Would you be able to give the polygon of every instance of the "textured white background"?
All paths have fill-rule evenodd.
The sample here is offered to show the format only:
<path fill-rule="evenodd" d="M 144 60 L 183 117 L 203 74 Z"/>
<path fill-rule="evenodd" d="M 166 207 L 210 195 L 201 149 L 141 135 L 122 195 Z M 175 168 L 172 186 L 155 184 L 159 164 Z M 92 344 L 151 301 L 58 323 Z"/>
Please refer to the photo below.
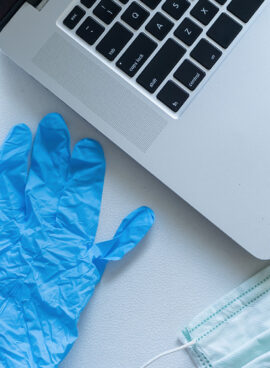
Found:
<path fill-rule="evenodd" d="M 123 217 L 138 206 L 144 204 L 153 208 L 156 214 L 156 224 L 145 240 L 121 262 L 109 265 L 100 284 L 88 306 L 83 313 L 79 325 L 79 338 L 60 368 L 138 368 L 147 360 L 161 351 L 177 346 L 177 333 L 196 314 L 265 265 L 248 254 L 130 158 L 72 110 L 7 59 L 4 55 L 0 54 L 0 138 L 1 142 L 13 124 L 24 122 L 28 124 L 34 132 L 40 119 L 47 113 L 56 111 L 63 115 L 70 129 L 73 144 L 81 138 L 90 137 L 99 140 L 103 146 L 107 161 L 107 168 L 98 239 L 104 240 L 112 236 L 114 231 Z M 180 352 L 157 363 L 152 368 L 192 368 L 193 366 L 185 352 Z"/>

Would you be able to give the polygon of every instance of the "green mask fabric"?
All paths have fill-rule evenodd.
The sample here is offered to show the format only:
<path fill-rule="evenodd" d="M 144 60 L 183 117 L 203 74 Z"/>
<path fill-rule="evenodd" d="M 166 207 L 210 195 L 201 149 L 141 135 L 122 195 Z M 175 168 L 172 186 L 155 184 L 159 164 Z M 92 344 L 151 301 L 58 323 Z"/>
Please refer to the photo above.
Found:
<path fill-rule="evenodd" d="M 211 306 L 194 318 L 188 326 L 182 331 L 180 339 L 185 344 L 195 342 L 187 349 L 190 354 L 197 367 L 202 368 L 270 368 L 270 266 L 268 266 Z"/>
<path fill-rule="evenodd" d="M 176 352 L 183 349 L 187 350 L 195 364 L 199 368 L 270 368 L 270 266 L 268 266 L 202 312 L 190 322 L 188 326 L 182 330 L 180 337 L 183 345 L 176 348 L 160 354 L 141 367 L 141 368 L 152 367 L 156 361 L 165 356 Z"/>

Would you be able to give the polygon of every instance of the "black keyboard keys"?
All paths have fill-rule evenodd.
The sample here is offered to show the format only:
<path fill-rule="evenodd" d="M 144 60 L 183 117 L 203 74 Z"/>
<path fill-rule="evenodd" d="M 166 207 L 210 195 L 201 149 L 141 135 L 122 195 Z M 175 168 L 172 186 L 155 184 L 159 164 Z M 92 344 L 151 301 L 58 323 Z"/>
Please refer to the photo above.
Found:
<path fill-rule="evenodd" d="M 146 30 L 159 40 L 163 40 L 172 28 L 174 24 L 168 19 L 160 13 L 159 12 L 154 15 L 154 16 L 147 25 Z"/>
<path fill-rule="evenodd" d="M 151 9 L 153 9 L 151 10 L 155 9 L 160 2 L 162 0 L 140 0 Z"/>
<path fill-rule="evenodd" d="M 166 0 L 166 1 L 162 7 L 162 9 L 174 18 L 174 19 L 179 20 L 183 15 L 189 7 L 191 5 L 189 1 L 185 0 Z"/>
<path fill-rule="evenodd" d="M 225 4 L 227 0 L 214 0 L 221 5 L 224 5 Z"/>
<path fill-rule="evenodd" d="M 190 61 L 189 60 L 185 60 L 182 64 L 177 70 L 174 74 L 174 77 L 178 80 L 185 86 L 192 91 L 196 89 L 196 88 L 204 78 L 206 75 L 206 73 L 196 66 Z"/>
<path fill-rule="evenodd" d="M 89 8 L 93 6 L 96 0 L 81 0 L 81 2 L 85 7 Z"/>
<path fill-rule="evenodd" d="M 99 4 L 94 8 L 93 13 L 106 24 L 110 24 L 118 14 L 122 8 L 119 6 L 114 2 L 110 0 L 101 0 Z"/>
<path fill-rule="evenodd" d="M 144 22 L 150 14 L 150 13 L 140 6 L 135 2 L 133 2 L 124 13 L 121 18 L 129 25 L 136 30 L 140 28 L 140 27 Z"/>
<path fill-rule="evenodd" d="M 191 53 L 191 57 L 193 58 L 206 68 L 206 69 L 210 70 L 215 64 L 221 56 L 222 52 L 215 47 L 205 39 L 202 39 L 198 44 L 193 50 Z"/>
<path fill-rule="evenodd" d="M 133 77 L 153 52 L 158 45 L 144 34 L 142 32 L 129 47 L 118 61 L 116 65 L 129 76 Z"/>
<path fill-rule="evenodd" d="M 166 83 L 166 84 L 160 92 L 158 93 L 157 98 L 172 110 L 172 111 L 177 112 L 180 108 L 185 103 L 189 96 L 189 94 L 181 88 L 171 81 L 170 81 Z"/>
<path fill-rule="evenodd" d="M 207 25 L 208 25 L 217 13 L 219 9 L 209 1 L 207 0 L 199 0 L 199 1 L 191 11 L 191 15 L 201 22 L 202 24 Z"/>
<path fill-rule="evenodd" d="M 159 51 L 146 67 L 137 79 L 138 83 L 151 93 L 155 92 L 156 90 L 163 81 L 183 56 L 185 54 L 186 50 L 173 40 L 169 39 L 162 47 Z"/>
<path fill-rule="evenodd" d="M 208 36 L 225 49 L 229 47 L 229 46 L 242 29 L 242 26 L 226 14 L 224 13 L 223 12 L 212 26 L 207 33 Z"/>
<path fill-rule="evenodd" d="M 83 9 L 78 6 L 76 6 L 69 14 L 65 19 L 63 22 L 64 25 L 70 29 L 74 29 L 75 27 L 83 17 L 86 13 Z"/>
<path fill-rule="evenodd" d="M 117 22 L 110 30 L 96 47 L 97 51 L 99 52 L 110 61 L 114 60 L 115 58 L 128 42 L 131 38 L 133 34 L 119 23 Z"/>
<path fill-rule="evenodd" d="M 78 29 L 76 33 L 76 34 L 90 45 L 93 45 L 96 41 L 101 35 L 105 29 L 105 28 L 98 23 L 92 18 L 88 17 Z"/>
<path fill-rule="evenodd" d="M 174 33 L 177 38 L 178 38 L 187 45 L 190 46 L 192 45 L 201 33 L 203 31 L 201 27 L 200 27 L 189 19 L 190 18 L 185 18 L 178 28 L 176 30 Z"/>
<path fill-rule="evenodd" d="M 228 6 L 228 10 L 237 17 L 245 23 L 249 21 L 255 13 L 260 7 L 263 4 L 264 0 L 232 0 L 230 4 Z"/>

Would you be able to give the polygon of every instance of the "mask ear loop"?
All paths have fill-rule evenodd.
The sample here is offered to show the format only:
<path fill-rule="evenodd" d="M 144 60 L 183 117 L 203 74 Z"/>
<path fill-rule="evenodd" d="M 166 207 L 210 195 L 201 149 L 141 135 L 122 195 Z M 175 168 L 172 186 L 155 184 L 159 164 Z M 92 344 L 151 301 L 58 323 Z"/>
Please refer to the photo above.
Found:
<path fill-rule="evenodd" d="M 187 348 L 194 345 L 196 342 L 197 341 L 193 340 L 181 346 L 164 352 L 158 355 L 147 362 L 147 363 L 140 367 L 141 368 L 146 368 L 148 367 L 161 358 L 165 356 L 167 356 L 174 353 Z"/>

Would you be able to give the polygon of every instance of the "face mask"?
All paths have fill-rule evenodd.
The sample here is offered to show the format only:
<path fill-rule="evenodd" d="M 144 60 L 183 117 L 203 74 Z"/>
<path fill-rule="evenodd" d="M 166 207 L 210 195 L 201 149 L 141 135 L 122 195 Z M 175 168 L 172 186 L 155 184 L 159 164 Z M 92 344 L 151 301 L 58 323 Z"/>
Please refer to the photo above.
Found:
<path fill-rule="evenodd" d="M 159 355 L 140 368 L 146 368 L 153 364 L 157 359 L 182 349 L 187 349 L 191 357 L 198 368 L 270 368 L 270 266 L 260 272 L 231 292 L 194 318 L 188 326 L 182 332 L 180 338 L 183 343 L 182 346 Z"/>

